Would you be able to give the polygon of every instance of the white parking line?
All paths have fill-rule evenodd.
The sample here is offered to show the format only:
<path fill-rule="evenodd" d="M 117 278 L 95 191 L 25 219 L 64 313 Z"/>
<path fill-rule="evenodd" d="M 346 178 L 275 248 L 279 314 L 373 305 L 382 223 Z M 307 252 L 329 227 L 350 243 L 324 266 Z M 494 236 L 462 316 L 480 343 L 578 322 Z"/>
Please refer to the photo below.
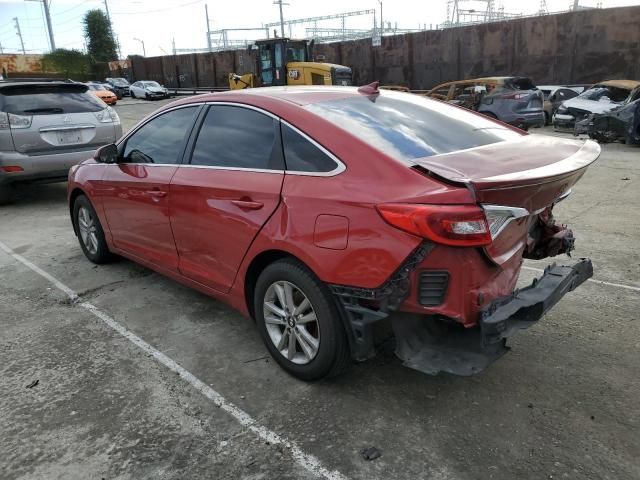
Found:
<path fill-rule="evenodd" d="M 348 480 L 345 476 L 335 470 L 330 470 L 323 466 L 316 457 L 305 452 L 293 442 L 261 425 L 246 412 L 236 406 L 170 358 L 152 346 L 89 302 L 78 302 L 79 298 L 78 294 L 51 275 L 17 253 L 0 241 L 0 248 L 13 258 L 44 278 L 69 297 L 74 304 L 88 311 L 103 322 L 170 370 L 176 373 L 216 405 L 229 414 L 239 423 L 255 434 L 261 439 L 272 444 L 281 445 L 289 449 L 293 457 L 300 466 L 312 473 L 328 480 Z"/>
<path fill-rule="evenodd" d="M 640 287 L 622 284 L 603 281 L 591 278 L 586 281 L 593 283 L 614 287 L 631 290 L 632 291 L 636 291 L 640 292 Z M 532 267 L 524 266 L 521 268 L 540 273 L 542 273 L 545 271 L 542 269 Z"/>

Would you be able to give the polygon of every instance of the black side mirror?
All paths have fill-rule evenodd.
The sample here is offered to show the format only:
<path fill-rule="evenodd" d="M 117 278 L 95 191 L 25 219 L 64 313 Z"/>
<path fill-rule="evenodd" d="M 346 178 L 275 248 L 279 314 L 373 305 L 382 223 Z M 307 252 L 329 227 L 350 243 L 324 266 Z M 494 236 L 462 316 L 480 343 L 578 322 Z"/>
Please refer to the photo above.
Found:
<path fill-rule="evenodd" d="M 116 144 L 107 144 L 97 149 L 93 157 L 97 162 L 102 163 L 109 164 L 113 164 L 117 163 L 118 157 L 118 150 Z"/>

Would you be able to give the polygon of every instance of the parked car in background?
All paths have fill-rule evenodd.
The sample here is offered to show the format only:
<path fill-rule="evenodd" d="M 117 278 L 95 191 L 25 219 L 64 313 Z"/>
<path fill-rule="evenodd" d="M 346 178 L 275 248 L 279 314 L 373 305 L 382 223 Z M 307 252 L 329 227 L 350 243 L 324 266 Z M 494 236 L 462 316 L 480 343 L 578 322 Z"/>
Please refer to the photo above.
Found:
<path fill-rule="evenodd" d="M 576 122 L 586 119 L 589 115 L 606 113 L 615 107 L 625 102 L 630 96 L 632 91 L 640 85 L 640 81 L 630 80 L 609 80 L 594 85 L 576 97 L 562 103 L 558 108 L 553 118 L 553 124 L 555 129 L 569 131 L 573 132 Z"/>
<path fill-rule="evenodd" d="M 635 88 L 625 102 L 612 108 L 609 112 L 599 113 L 594 113 L 582 120 L 577 121 L 575 127 L 574 134 L 579 135 L 585 132 L 591 138 L 601 143 L 620 141 L 630 145 L 636 145 L 640 144 L 640 86 Z"/>
<path fill-rule="evenodd" d="M 130 86 L 129 82 L 124 78 L 119 77 L 115 78 L 107 77 L 104 81 L 111 86 L 119 99 L 130 94 L 129 88 Z"/>
<path fill-rule="evenodd" d="M 544 125 L 543 100 L 543 94 L 528 77 L 488 77 L 461 81 L 449 82 L 437 86 L 425 95 L 462 106 L 522 129 L 527 130 L 531 127 L 539 127 Z"/>
<path fill-rule="evenodd" d="M 10 200 L 11 187 L 24 183 L 66 181 L 69 168 L 90 156 L 97 147 L 115 142 L 122 134 L 120 120 L 115 111 L 89 92 L 86 84 L 54 81 L 48 82 L 19 82 L 5 81 L 0 83 L 0 204 Z"/>
<path fill-rule="evenodd" d="M 169 98 L 169 90 L 154 81 L 137 81 L 130 86 L 131 97 L 134 98 L 154 99 L 165 98 Z"/>
<path fill-rule="evenodd" d="M 89 92 L 96 96 L 109 105 L 116 105 L 117 101 L 117 95 L 111 91 L 106 89 L 103 84 L 95 83 L 87 83 L 88 89 L 89 87 Z"/>
<path fill-rule="evenodd" d="M 418 95 L 380 89 L 374 84 L 364 87 L 269 87 L 194 96 L 169 104 L 140 122 L 117 144 L 105 146 L 69 173 L 68 197 L 73 226 L 84 254 L 94 263 L 107 262 L 111 254 L 120 254 L 228 303 L 254 319 L 269 352 L 284 369 L 301 379 L 311 380 L 339 373 L 354 359 L 363 360 L 374 355 L 373 324 L 386 321 L 396 334 L 397 354 L 409 367 L 428 373 L 447 372 L 466 376 L 480 371 L 507 351 L 505 338 L 533 324 L 564 295 L 592 275 L 591 261 L 584 258 L 572 266 L 553 266 L 535 283 L 514 293 L 524 257 L 539 259 L 568 252 L 574 247 L 571 231 L 553 220 L 552 206 L 566 197 L 601 151 L 597 143 L 526 134 L 492 119 Z"/>
<path fill-rule="evenodd" d="M 583 89 L 564 86 L 545 85 L 543 86 L 537 86 L 543 94 L 544 102 L 543 106 L 545 121 L 545 125 L 551 124 L 553 116 L 560 105 L 563 101 L 568 100 L 577 96 L 583 91 Z"/>

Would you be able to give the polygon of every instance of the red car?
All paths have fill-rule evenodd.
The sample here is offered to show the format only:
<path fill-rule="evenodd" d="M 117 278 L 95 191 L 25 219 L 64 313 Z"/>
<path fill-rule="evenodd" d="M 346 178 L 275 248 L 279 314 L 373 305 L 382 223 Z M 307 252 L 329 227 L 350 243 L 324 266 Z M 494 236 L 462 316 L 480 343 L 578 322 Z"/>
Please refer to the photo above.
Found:
<path fill-rule="evenodd" d="M 101 264 L 117 253 L 221 300 L 254 319 L 270 353 L 285 370 L 306 381 L 339 373 L 354 360 L 364 360 L 374 355 L 377 333 L 390 325 L 396 337 L 396 352 L 405 365 L 432 374 L 440 371 L 468 375 L 481 370 L 506 351 L 506 337 L 534 323 L 565 294 L 592 275 L 591 261 L 583 259 L 571 266 L 552 266 L 532 286 L 514 292 L 523 258 L 541 258 L 571 251 L 574 242 L 570 229 L 554 223 L 550 208 L 565 197 L 601 151 L 596 143 L 532 135 L 470 111 L 416 95 L 378 89 L 376 83 L 365 87 L 275 87 L 202 95 L 173 102 L 143 120 L 116 144 L 100 148 L 93 158 L 70 170 L 68 198 L 74 229 L 89 260 Z"/>

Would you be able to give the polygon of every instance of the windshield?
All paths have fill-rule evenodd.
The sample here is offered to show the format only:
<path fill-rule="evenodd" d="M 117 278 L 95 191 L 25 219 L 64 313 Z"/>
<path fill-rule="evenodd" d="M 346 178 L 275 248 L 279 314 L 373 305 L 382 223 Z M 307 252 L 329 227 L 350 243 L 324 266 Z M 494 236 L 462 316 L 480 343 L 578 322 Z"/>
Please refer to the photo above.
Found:
<path fill-rule="evenodd" d="M 391 157 L 404 161 L 446 153 L 518 138 L 521 134 L 477 114 L 417 95 L 390 91 L 385 91 L 377 97 L 357 96 L 345 99 L 323 102 L 307 105 L 307 109 L 363 140 Z"/>
<path fill-rule="evenodd" d="M 599 85 L 601 86 L 595 86 L 579 95 L 578 98 L 589 100 L 598 101 L 605 97 L 609 98 L 612 102 L 619 103 L 624 101 L 629 95 L 629 90 L 615 87 Z"/>
<path fill-rule="evenodd" d="M 153 81 L 149 81 L 145 82 L 142 82 L 144 86 L 149 87 L 161 88 L 161 87 L 157 82 Z"/>
<path fill-rule="evenodd" d="M 115 78 L 111 80 L 112 83 L 117 86 L 129 86 L 129 84 L 125 79 L 121 78 Z"/>
<path fill-rule="evenodd" d="M 293 62 L 302 62 L 306 61 L 306 47 L 304 43 L 288 43 L 286 49 L 286 63 Z"/>
<path fill-rule="evenodd" d="M 8 88 L 0 90 L 0 111 L 20 115 L 40 115 L 70 113 L 93 112 L 102 111 L 105 107 L 104 103 L 93 95 L 86 93 L 83 85 L 81 90 L 67 86 L 57 86 L 43 85 L 41 86 L 22 86 L 15 88 Z"/>

